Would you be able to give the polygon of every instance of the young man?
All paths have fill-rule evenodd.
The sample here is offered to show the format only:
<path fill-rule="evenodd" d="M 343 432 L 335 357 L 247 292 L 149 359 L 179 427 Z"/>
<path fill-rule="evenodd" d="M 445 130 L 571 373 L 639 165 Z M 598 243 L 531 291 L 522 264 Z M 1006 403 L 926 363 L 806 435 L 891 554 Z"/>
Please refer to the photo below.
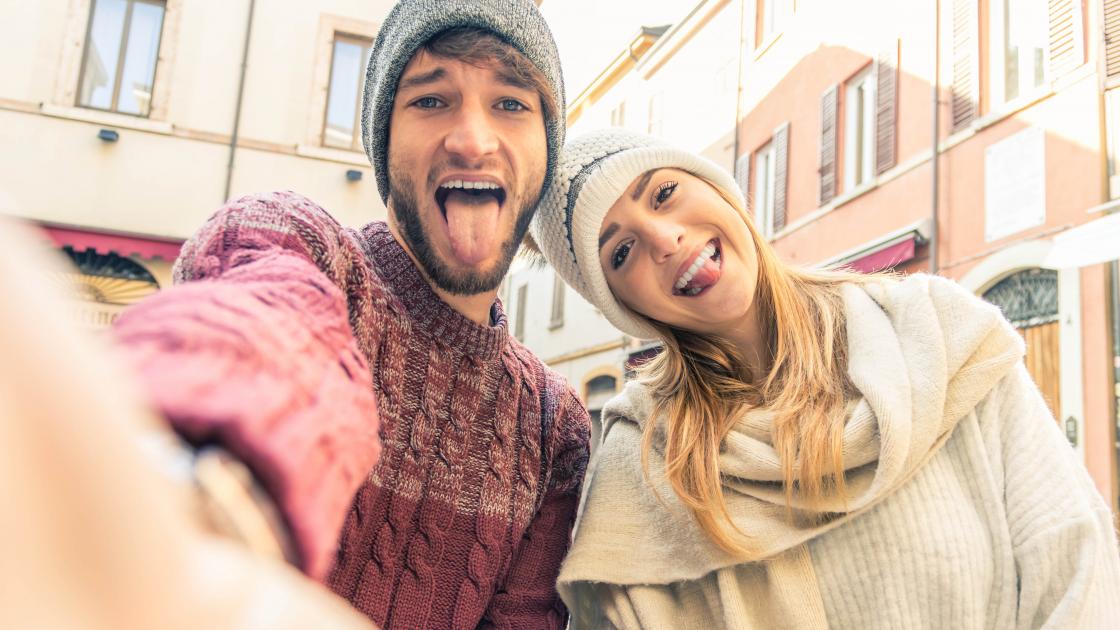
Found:
<path fill-rule="evenodd" d="M 143 379 L 157 408 L 197 447 L 215 443 L 245 463 L 275 502 L 300 565 L 385 628 L 563 627 L 568 616 L 553 587 L 568 542 L 588 452 L 588 418 L 572 389 L 511 337 L 496 293 L 554 167 L 564 132 L 563 88 L 555 42 L 533 3 L 528 0 L 402 0 L 386 18 L 370 56 L 363 107 L 363 137 L 390 218 L 355 231 L 342 228 L 323 210 L 291 192 L 244 198 L 220 210 L 184 247 L 175 269 L 178 285 L 137 306 L 118 320 L 116 338 Z"/>

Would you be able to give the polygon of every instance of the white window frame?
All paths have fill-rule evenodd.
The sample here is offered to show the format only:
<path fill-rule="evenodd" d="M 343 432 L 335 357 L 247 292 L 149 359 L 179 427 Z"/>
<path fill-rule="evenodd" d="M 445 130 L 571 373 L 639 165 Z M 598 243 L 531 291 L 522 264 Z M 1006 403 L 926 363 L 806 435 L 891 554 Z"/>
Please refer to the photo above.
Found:
<path fill-rule="evenodd" d="M 763 47 L 784 30 L 794 10 L 794 0 L 758 0 L 756 7 L 761 13 L 761 18 L 759 26 L 759 35 L 758 39 L 759 47 Z"/>
<path fill-rule="evenodd" d="M 1049 27 L 1048 2 L 1044 0 L 992 0 L 989 4 L 989 97 L 993 107 L 1000 107 L 1008 103 L 1031 99 L 1048 88 L 1049 76 Z M 1042 58 L 1037 62 L 1041 64 L 1041 79 L 1036 86 L 1033 80 L 1036 59 L 1032 57 L 1028 58 L 1030 72 L 1023 71 L 1024 67 L 1020 65 L 1018 93 L 1013 99 L 1006 96 L 1006 86 L 1007 49 L 1010 25 L 1008 23 L 1008 4 L 1022 4 L 1031 2 L 1036 3 L 1038 25 L 1031 25 L 1037 30 L 1036 35 L 1040 36 Z M 1029 57 L 1019 52 L 1019 62 Z M 1019 10 L 1026 10 L 1030 6 L 1025 6 Z"/>
<path fill-rule="evenodd" d="M 625 108 L 626 102 L 623 100 L 618 103 L 611 111 L 610 118 L 610 125 L 613 127 L 625 127 Z"/>
<path fill-rule="evenodd" d="M 844 85 L 844 100 L 843 107 L 844 123 L 843 144 L 844 173 L 843 192 L 850 192 L 869 182 L 875 177 L 876 123 L 876 78 L 873 63 L 850 78 Z"/>
<path fill-rule="evenodd" d="M 664 128 L 664 92 L 656 92 L 649 97 L 648 118 L 647 130 L 648 134 L 659 138 L 663 134 Z"/>
<path fill-rule="evenodd" d="M 514 325 L 514 336 L 519 341 L 524 342 L 528 303 L 528 283 L 526 282 L 518 286 L 516 290 L 517 301 Z"/>
<path fill-rule="evenodd" d="M 774 142 L 770 142 L 754 152 L 754 162 L 752 171 L 753 183 L 753 196 L 756 225 L 765 238 L 770 238 L 773 234 L 773 225 L 776 179 L 776 156 Z"/>
<path fill-rule="evenodd" d="M 366 65 L 363 61 L 359 66 L 358 76 L 350 79 L 358 82 L 357 96 L 355 106 L 354 126 L 350 144 L 346 146 L 328 143 L 328 122 L 331 103 L 330 99 L 336 78 L 343 81 L 346 77 L 335 77 L 334 72 L 334 59 L 338 44 L 342 43 L 361 46 L 362 50 L 362 59 L 367 61 L 373 43 L 371 38 L 343 32 L 336 32 L 331 43 L 330 68 L 320 141 L 322 147 L 360 152 L 363 150 L 360 121 L 361 115 L 363 92 L 366 70 Z"/>
<path fill-rule="evenodd" d="M 554 273 L 550 323 L 549 330 L 555 330 L 561 328 L 564 324 L 566 285 L 560 274 Z"/>
<path fill-rule="evenodd" d="M 88 109 L 141 118 L 150 118 L 155 110 L 156 99 L 163 95 L 158 93 L 156 88 L 159 77 L 161 52 L 166 31 L 169 8 L 166 0 L 126 0 L 125 14 L 118 53 L 112 70 L 110 103 L 106 108 L 83 102 L 83 88 L 89 69 L 87 65 L 93 46 L 93 27 L 98 6 L 97 0 L 91 0 L 86 11 L 88 18 L 86 25 L 82 53 L 79 64 L 79 72 L 76 84 L 74 105 L 79 108 Z M 121 111 L 119 101 L 123 71 L 128 58 L 128 46 L 131 40 L 132 28 L 132 16 L 136 4 L 143 4 L 157 7 L 161 10 L 159 32 L 155 44 L 147 106 L 139 112 Z"/>

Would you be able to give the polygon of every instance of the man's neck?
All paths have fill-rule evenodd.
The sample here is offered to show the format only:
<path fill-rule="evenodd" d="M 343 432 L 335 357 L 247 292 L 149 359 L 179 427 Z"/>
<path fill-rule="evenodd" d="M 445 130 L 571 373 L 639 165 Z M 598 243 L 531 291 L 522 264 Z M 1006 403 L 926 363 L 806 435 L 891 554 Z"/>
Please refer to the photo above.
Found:
<path fill-rule="evenodd" d="M 441 300 L 472 321 L 484 326 L 491 325 L 491 310 L 497 296 L 497 289 L 478 294 L 468 295 L 453 294 L 442 289 L 434 283 L 400 235 L 394 221 L 387 221 L 392 236 L 405 252 L 433 291 Z"/>

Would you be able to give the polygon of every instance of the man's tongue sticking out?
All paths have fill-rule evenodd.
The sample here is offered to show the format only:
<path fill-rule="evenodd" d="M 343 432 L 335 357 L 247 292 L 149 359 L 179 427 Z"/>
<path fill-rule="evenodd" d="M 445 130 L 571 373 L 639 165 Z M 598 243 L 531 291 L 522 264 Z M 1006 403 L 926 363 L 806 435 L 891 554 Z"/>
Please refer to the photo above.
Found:
<path fill-rule="evenodd" d="M 476 265 L 497 251 L 501 242 L 498 226 L 500 206 L 494 195 L 486 193 L 474 194 L 456 190 L 447 195 L 444 205 L 453 253 L 460 263 L 467 265 Z"/>

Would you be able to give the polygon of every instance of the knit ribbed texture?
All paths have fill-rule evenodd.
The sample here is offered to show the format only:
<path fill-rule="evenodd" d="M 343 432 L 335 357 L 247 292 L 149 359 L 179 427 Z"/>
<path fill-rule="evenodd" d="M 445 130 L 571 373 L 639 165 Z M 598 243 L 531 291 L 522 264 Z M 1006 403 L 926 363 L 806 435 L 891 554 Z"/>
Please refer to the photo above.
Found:
<path fill-rule="evenodd" d="M 558 51 L 550 30 L 535 4 L 529 0 L 400 0 L 384 20 L 372 49 L 367 68 L 361 116 L 364 147 L 373 167 L 379 191 L 384 202 L 389 198 L 388 139 L 391 116 L 398 84 L 405 67 L 418 49 L 438 34 L 456 27 L 473 27 L 491 32 L 518 50 L 540 71 L 551 86 L 557 100 L 556 117 L 545 115 L 548 157 L 545 186 L 551 181 L 564 140 L 566 127 L 565 92 Z"/>
<path fill-rule="evenodd" d="M 567 283 L 601 311 L 608 320 L 621 331 L 638 338 L 653 338 L 657 334 L 645 318 L 626 307 L 612 295 L 601 267 L 598 239 L 604 218 L 608 211 L 637 178 L 648 171 L 661 168 L 676 168 L 705 179 L 746 208 L 742 195 L 729 173 L 707 159 L 676 148 L 652 137 L 619 129 L 607 129 L 586 134 L 569 142 L 562 151 L 555 179 L 543 198 L 531 227 L 532 235 L 545 257 Z"/>
<path fill-rule="evenodd" d="M 302 543 L 308 567 L 333 567 L 327 584 L 383 628 L 563 627 L 568 615 L 553 586 L 568 540 L 587 455 L 588 421 L 575 393 L 510 336 L 500 304 L 493 306 L 491 327 L 478 325 L 440 301 L 383 223 L 372 223 L 359 233 L 341 227 L 320 208 L 296 194 L 280 193 L 242 199 L 219 212 L 185 247 L 174 274 L 188 283 L 162 292 L 123 317 L 117 334 L 144 374 L 154 365 L 167 374 L 147 380 L 156 402 L 177 428 L 199 440 L 233 441 L 254 471 L 276 470 L 264 479 Z M 249 340 L 241 346 L 219 339 L 192 361 L 202 328 L 216 328 L 214 335 Z M 381 459 L 373 466 L 378 441 L 353 439 L 357 428 L 380 429 Z M 314 387 L 324 372 L 348 377 L 345 385 Z M 240 303 L 225 303 L 248 287 L 263 287 Z M 218 416 L 210 412 L 212 398 L 226 401 Z M 262 381 L 230 375 L 277 375 Z M 189 320 L 205 322 L 203 326 L 180 329 Z"/>
<path fill-rule="evenodd" d="M 844 287 L 851 377 L 862 398 L 854 400 L 843 438 L 849 500 L 828 499 L 822 509 L 823 523 L 807 518 L 813 509 L 795 496 L 788 512 L 780 482 L 781 465 L 772 446 L 770 413 L 752 410 L 730 431 L 719 461 L 728 511 L 757 551 L 748 563 L 728 555 L 711 544 L 665 481 L 661 451 L 650 453 L 650 488 L 640 466 L 641 430 L 653 403 L 645 387 L 633 383 L 604 409 L 604 438 L 589 472 L 574 542 L 559 579 L 560 591 L 573 610 L 573 629 L 610 624 L 625 628 L 719 627 L 738 628 L 1115 628 L 1120 621 L 1120 558 L 1110 512 L 1058 428 L 1021 362 L 1022 342 L 994 308 L 949 281 L 917 275 L 898 282 Z"/>

